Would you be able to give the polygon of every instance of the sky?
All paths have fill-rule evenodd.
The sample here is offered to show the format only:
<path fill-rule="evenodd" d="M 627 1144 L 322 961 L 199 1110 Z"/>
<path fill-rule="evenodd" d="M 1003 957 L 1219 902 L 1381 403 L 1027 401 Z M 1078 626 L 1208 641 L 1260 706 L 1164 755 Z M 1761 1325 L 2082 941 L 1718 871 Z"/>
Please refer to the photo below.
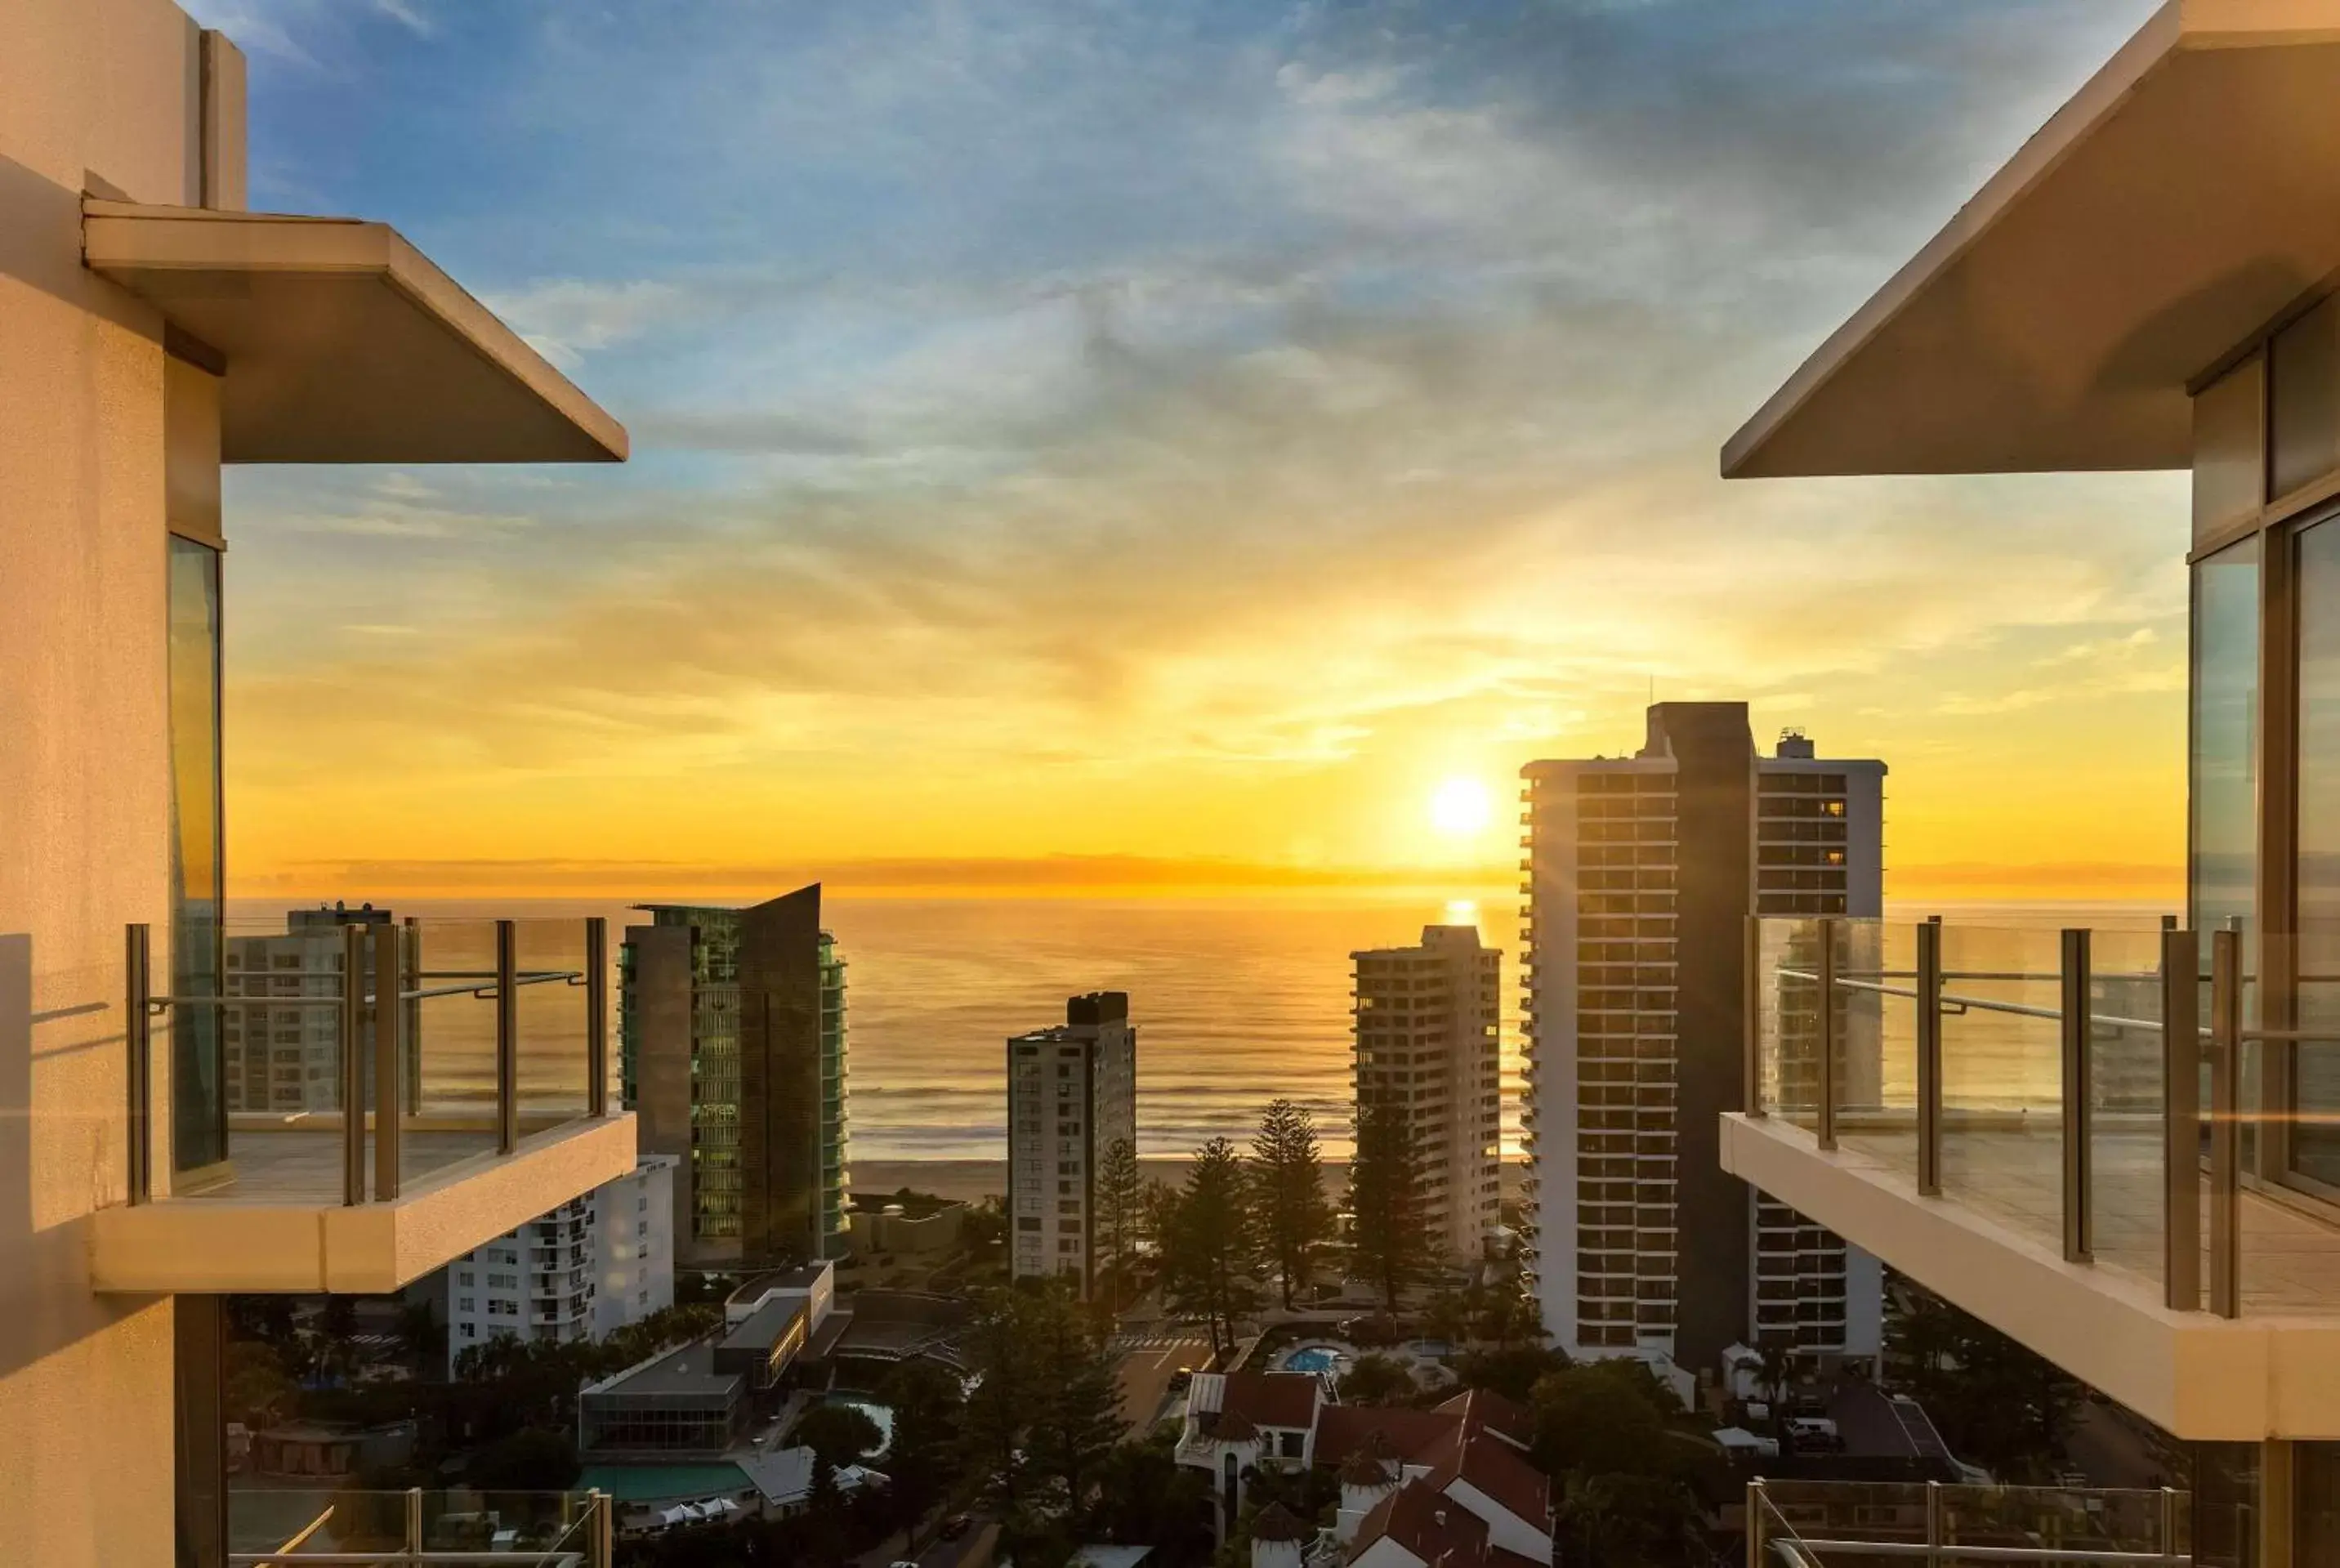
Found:
<path fill-rule="evenodd" d="M 236 469 L 228 477 L 227 765 L 232 888 L 243 894 L 757 892 L 807 874 L 842 888 L 1339 885 L 1512 878 L 1522 762 L 1631 750 L 1648 700 L 1746 700 L 1759 743 L 1795 725 L 1828 753 L 1887 759 L 1889 895 L 2167 897 L 2184 860 L 2185 492 L 2178 474 L 1732 482 L 1715 473 L 1724 439 L 2147 15 L 2150 0 L 1810 0 L 907 1 L 191 0 L 251 57 L 253 205 L 387 219 L 509 321 L 630 429 L 624 467 Z"/>

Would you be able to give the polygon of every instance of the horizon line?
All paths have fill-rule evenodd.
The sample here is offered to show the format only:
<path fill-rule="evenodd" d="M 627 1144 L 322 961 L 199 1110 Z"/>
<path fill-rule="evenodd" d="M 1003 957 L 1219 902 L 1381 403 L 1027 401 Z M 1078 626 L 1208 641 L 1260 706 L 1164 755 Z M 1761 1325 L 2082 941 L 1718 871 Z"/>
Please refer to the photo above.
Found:
<path fill-rule="evenodd" d="M 1198 857 L 1055 854 L 1026 857 L 855 857 L 828 861 L 725 865 L 676 861 L 555 858 L 310 861 L 235 879 L 230 898 L 309 898 L 377 895 L 408 897 L 540 897 L 650 898 L 665 896 L 755 895 L 818 881 L 831 893 L 850 896 L 979 895 L 1014 892 L 1062 894 L 1342 891 L 1396 893 L 1518 893 L 1520 873 L 1505 864 L 1334 866 Z M 2155 863 L 2074 861 L 2013 862 L 1950 861 L 1897 868 L 1888 879 L 1888 898 L 1898 900 L 1932 896 L 2164 898 L 2184 895 L 2183 867 Z"/>

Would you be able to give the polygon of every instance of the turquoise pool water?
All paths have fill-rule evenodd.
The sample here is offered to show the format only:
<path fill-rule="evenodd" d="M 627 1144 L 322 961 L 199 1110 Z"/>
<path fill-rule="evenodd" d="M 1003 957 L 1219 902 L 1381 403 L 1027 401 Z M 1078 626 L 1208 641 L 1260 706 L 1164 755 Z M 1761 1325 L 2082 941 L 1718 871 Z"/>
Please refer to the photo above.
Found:
<path fill-rule="evenodd" d="M 1322 1373 L 1332 1369 L 1340 1353 L 1327 1346 L 1309 1346 L 1291 1352 L 1283 1358 L 1282 1366 L 1288 1370 L 1314 1373 Z"/>

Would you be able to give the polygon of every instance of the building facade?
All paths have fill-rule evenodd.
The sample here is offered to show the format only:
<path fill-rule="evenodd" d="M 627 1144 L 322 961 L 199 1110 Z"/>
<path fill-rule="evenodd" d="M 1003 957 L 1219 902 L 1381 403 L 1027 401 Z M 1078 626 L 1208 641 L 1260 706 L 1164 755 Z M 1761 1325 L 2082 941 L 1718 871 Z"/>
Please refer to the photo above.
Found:
<path fill-rule="evenodd" d="M 1882 762 L 1818 759 L 1809 740 L 1791 732 L 1770 757 L 1757 756 L 1743 703 L 1661 703 L 1649 710 L 1646 744 L 1632 757 L 1531 763 L 1524 770 L 1529 941 L 1525 984 L 1529 1262 L 1547 1331 L 1572 1355 L 1641 1356 L 1696 1374 L 1716 1371 L 1730 1346 L 1760 1341 L 1812 1355 L 1873 1356 L 1880 1347 L 1881 1282 L 1874 1261 L 1718 1170 L 1711 1127 L 1742 1096 L 1746 922 L 1755 911 L 1876 915 L 1881 903 Z"/>
<path fill-rule="evenodd" d="M 236 1291 L 395 1291 L 481 1242 L 631 1166 L 631 1119 L 593 1113 L 522 1138 L 482 1137 L 480 1160 L 438 1172 L 429 1192 L 401 1192 L 380 1157 L 396 1138 L 238 1123 L 223 1069 L 227 802 L 221 767 L 222 626 L 227 600 L 222 464 L 610 461 L 625 455 L 624 431 L 415 248 L 381 223 L 246 212 L 244 58 L 231 40 L 164 0 L 12 0 L 0 31 L 0 473 L 5 473 L 7 561 L 0 582 L 0 1555 L 58 1567 L 225 1562 L 223 1297 Z M 331 1190 L 292 1181 L 293 1168 L 334 1172 Z"/>
<path fill-rule="evenodd" d="M 599 1339 L 674 1304 L 672 1188 L 679 1162 L 672 1156 L 649 1155 L 639 1157 L 634 1170 L 492 1240 L 448 1265 L 441 1280 L 451 1376 L 462 1352 L 497 1337 L 565 1343 Z"/>
<path fill-rule="evenodd" d="M 623 1099 L 640 1116 L 643 1148 L 679 1157 L 674 1233 L 685 1265 L 715 1266 L 838 1257 L 846 1251 L 848 1180 L 846 966 L 830 934 L 821 928 L 818 883 L 749 908 L 645 904 L 651 924 L 627 928 L 620 960 L 620 1065 Z"/>
<path fill-rule="evenodd" d="M 1403 1112 L 1422 1163 L 1425 1218 L 1436 1243 L 1451 1256 L 1476 1259 L 1500 1216 L 1500 951 L 1482 946 L 1476 926 L 1426 926 L 1417 947 L 1353 951 L 1354 1045 L 1353 1086 L 1359 1109 L 1373 1102 Z"/>
<path fill-rule="evenodd" d="M 1888 1025 L 1916 1042 L 1906 1097 L 1877 1115 L 1787 1072 L 1799 999 L 1869 981 L 1812 964 L 1819 934 L 1789 926 L 1755 980 L 1768 1027 L 1750 1041 L 1762 1102 L 1722 1119 L 1724 1164 L 2152 1424 L 2180 1456 L 2166 1474 L 2191 1496 L 2186 1559 L 2203 1568 L 2302 1568 L 2340 1560 L 2340 1212 L 2330 1164 L 2340 918 L 2340 140 L 2329 105 L 2340 84 L 2340 4 L 2192 0 L 2165 5 L 1974 194 L 1942 192 L 1946 224 L 1800 365 L 1722 449 L 1727 478 L 2190 470 L 2192 503 L 2141 511 L 2190 572 L 2188 716 L 2167 728 L 2186 765 L 2190 830 L 2165 857 L 2189 868 L 2184 926 L 2160 932 L 2139 921 L 2029 933 L 1951 919 L 1850 933 L 1911 978 L 1887 994 Z M 2048 767 L 2114 808 L 2130 792 L 2077 736 Z M 1991 1071 L 2011 1041 L 2038 1052 L 2048 1070 L 2028 1088 Z"/>
<path fill-rule="evenodd" d="M 1014 1278 L 1069 1275 L 1086 1295 L 1093 1285 L 1097 1260 L 1096 1182 L 1106 1154 L 1117 1140 L 1135 1145 L 1135 1027 L 1129 1022 L 1127 994 L 1104 991 L 1068 998 L 1066 1024 L 1008 1038 L 1006 1054 L 1008 1098 L 1010 1260 Z"/>

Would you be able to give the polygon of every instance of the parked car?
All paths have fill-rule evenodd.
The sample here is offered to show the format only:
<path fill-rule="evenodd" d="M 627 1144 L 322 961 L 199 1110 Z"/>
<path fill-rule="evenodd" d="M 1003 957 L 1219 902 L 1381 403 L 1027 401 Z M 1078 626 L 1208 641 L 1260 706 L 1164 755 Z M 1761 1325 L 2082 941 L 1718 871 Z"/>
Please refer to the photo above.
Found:
<path fill-rule="evenodd" d="M 1174 1393 L 1183 1392 L 1190 1387 L 1194 1374 L 1193 1368 L 1186 1366 L 1181 1366 L 1175 1370 L 1168 1381 L 1167 1387 L 1168 1391 Z"/>
<path fill-rule="evenodd" d="M 939 1533 L 941 1539 L 956 1541 L 965 1536 L 972 1526 L 972 1519 L 965 1513 L 957 1513 L 946 1517 L 940 1526 Z"/>

